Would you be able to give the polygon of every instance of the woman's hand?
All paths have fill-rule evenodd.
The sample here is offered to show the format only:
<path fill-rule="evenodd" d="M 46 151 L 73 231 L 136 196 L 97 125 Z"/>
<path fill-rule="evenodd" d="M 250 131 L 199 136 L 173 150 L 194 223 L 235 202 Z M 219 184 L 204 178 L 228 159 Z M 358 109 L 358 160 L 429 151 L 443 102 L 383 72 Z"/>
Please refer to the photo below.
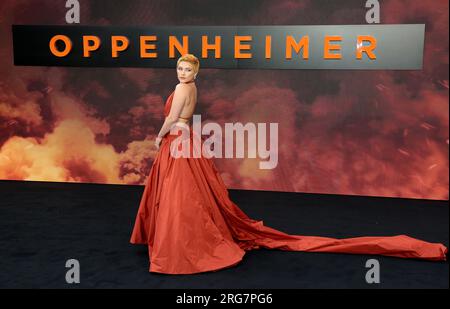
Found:
<path fill-rule="evenodd" d="M 161 137 L 158 137 L 155 139 L 155 143 L 154 144 L 157 150 L 159 150 L 162 139 Z"/>

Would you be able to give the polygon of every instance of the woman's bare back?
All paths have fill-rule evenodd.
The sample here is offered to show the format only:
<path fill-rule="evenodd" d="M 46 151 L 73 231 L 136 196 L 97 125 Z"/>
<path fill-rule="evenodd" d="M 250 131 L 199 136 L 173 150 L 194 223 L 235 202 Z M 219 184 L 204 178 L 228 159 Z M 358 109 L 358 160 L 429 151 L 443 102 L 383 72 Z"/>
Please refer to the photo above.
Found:
<path fill-rule="evenodd" d="M 196 105 L 197 101 L 197 89 L 194 83 L 190 83 L 186 85 L 188 88 L 188 94 L 185 105 L 184 106 L 181 112 L 177 121 L 183 122 L 186 123 L 190 120 L 195 110 Z"/>

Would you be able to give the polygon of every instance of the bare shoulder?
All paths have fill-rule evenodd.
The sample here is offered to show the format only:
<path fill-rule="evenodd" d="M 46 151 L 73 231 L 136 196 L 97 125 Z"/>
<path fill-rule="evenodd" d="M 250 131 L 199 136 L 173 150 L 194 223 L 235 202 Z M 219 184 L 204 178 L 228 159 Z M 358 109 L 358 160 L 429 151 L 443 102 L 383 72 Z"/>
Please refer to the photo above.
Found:
<path fill-rule="evenodd" d="M 174 100 L 180 102 L 186 102 L 189 96 L 189 94 L 190 90 L 183 84 L 177 84 L 175 88 L 174 95 Z"/>
<path fill-rule="evenodd" d="M 179 83 L 181 84 L 177 84 L 175 88 L 175 93 L 180 96 L 187 97 L 192 95 L 196 90 L 196 88 L 194 87 L 192 87 L 184 83 Z"/>
<path fill-rule="evenodd" d="M 178 83 L 175 88 L 175 92 L 178 94 L 182 94 L 186 95 L 189 94 L 189 93 L 191 89 L 188 85 L 182 83 Z"/>

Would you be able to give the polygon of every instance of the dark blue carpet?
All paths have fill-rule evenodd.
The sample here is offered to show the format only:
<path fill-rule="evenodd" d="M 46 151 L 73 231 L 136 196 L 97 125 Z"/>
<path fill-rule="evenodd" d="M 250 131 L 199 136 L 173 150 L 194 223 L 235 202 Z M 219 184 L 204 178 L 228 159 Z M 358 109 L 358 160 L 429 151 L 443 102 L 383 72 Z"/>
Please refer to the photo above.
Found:
<path fill-rule="evenodd" d="M 449 288 L 449 273 L 448 262 L 434 262 L 377 256 L 323 253 L 290 252 L 264 249 L 248 252 L 241 263 L 235 267 L 220 271 L 193 275 L 180 275 L 176 276 L 148 273 L 147 247 L 128 244 L 143 186 L 133 186 L 40 182 L 0 181 L 1 200 L 0 205 L 0 255 L 1 261 L 0 288 L 74 288 L 65 281 L 66 268 L 65 264 L 68 259 L 77 259 L 81 265 L 81 282 L 76 287 L 91 288 L 371 288 Z M 347 237 L 407 234 L 430 242 L 441 242 L 448 246 L 449 225 L 448 201 L 436 201 L 386 198 L 254 191 L 229 190 L 232 200 L 252 218 L 264 220 L 265 225 L 293 234 L 324 236 L 340 238 Z M 380 284 L 368 284 L 365 280 L 366 271 L 365 264 L 369 258 L 376 258 L 380 263 Z"/>

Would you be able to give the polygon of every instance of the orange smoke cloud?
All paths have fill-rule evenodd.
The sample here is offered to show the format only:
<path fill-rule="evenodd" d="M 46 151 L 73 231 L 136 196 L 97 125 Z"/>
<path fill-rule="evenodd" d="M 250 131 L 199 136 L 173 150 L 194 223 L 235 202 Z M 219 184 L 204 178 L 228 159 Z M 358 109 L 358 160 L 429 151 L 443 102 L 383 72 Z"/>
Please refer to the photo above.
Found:
<path fill-rule="evenodd" d="M 8 140 L 2 147 L 0 151 L 0 177 L 4 179 L 12 179 L 81 182 L 118 182 L 117 172 L 118 168 L 118 156 L 110 145 L 99 145 L 95 143 L 93 132 L 82 122 L 77 120 L 64 120 L 57 126 L 53 132 L 47 135 L 43 139 L 14 137 Z"/>

